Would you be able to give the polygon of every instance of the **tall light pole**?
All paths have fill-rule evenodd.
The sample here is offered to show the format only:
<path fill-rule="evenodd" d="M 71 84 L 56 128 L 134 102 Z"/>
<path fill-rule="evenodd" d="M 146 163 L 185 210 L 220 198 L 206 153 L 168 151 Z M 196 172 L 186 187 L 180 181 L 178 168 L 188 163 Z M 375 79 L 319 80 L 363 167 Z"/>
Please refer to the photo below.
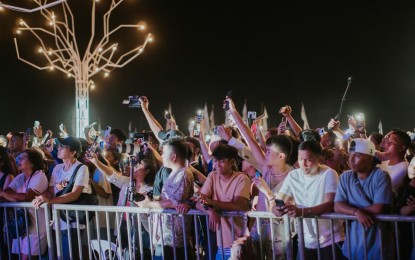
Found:
<path fill-rule="evenodd" d="M 40 10 L 41 15 L 45 18 L 49 27 L 31 27 L 27 22 L 22 19 L 19 21 L 19 25 L 16 31 L 17 35 L 21 34 L 28 30 L 35 37 L 39 45 L 37 51 L 46 61 L 46 65 L 36 65 L 35 63 L 21 57 L 17 38 L 14 39 L 18 59 L 40 70 L 58 70 L 66 74 L 68 78 L 75 78 L 76 94 L 76 136 L 82 137 L 84 128 L 89 125 L 89 90 L 95 88 L 95 83 L 91 78 L 98 74 L 102 74 L 107 78 L 112 70 L 123 67 L 141 54 L 149 42 L 153 41 L 152 33 L 147 33 L 144 41 L 141 45 L 137 45 L 128 51 L 121 54 L 117 52 L 119 43 L 112 40 L 112 36 L 121 29 L 132 29 L 136 31 L 144 31 L 146 27 L 144 23 L 132 24 L 123 24 L 111 29 L 110 26 L 110 18 L 113 11 L 125 0 L 112 0 L 109 8 L 103 17 L 103 34 L 100 40 L 96 39 L 95 25 L 96 3 L 100 0 L 92 0 L 91 29 L 91 35 L 87 46 L 82 57 L 80 53 L 75 31 L 75 25 L 74 16 L 67 2 L 63 1 L 61 4 L 62 8 L 61 17 L 49 9 L 44 9 Z M 37 5 L 42 6 L 43 5 L 41 0 L 33 0 Z M 49 42 L 44 41 L 48 38 Z"/>

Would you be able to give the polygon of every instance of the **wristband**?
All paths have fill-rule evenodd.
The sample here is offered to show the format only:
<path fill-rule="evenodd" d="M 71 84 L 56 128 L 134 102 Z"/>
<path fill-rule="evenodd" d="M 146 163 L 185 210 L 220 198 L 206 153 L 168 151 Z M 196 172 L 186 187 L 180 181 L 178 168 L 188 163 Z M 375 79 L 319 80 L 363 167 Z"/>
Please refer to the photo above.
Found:
<path fill-rule="evenodd" d="M 353 216 L 355 216 L 355 212 L 359 209 L 357 208 L 355 208 L 352 213 Z"/>

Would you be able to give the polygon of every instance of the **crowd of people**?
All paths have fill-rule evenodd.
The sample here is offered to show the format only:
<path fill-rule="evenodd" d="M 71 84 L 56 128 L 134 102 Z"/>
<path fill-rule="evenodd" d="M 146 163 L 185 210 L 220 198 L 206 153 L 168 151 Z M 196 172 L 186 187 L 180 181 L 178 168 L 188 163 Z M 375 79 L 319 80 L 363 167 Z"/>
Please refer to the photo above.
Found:
<path fill-rule="evenodd" d="M 190 128 L 187 136 L 178 129 L 172 116 L 165 116 L 169 127 L 165 130 L 149 111 L 149 99 L 143 95 L 140 99 L 142 109 L 151 131 L 144 132 L 135 140 L 130 140 L 121 129 L 113 129 L 100 137 L 90 128 L 85 128 L 85 138 L 70 137 L 64 130 L 62 138 L 53 138 L 49 129 L 44 136 L 41 125 L 33 129 L 34 135 L 20 132 L 11 134 L 0 148 L 0 201 L 32 202 L 34 208 L 27 210 L 31 223 L 36 223 L 34 209 L 38 208 L 39 231 L 31 224 L 28 233 L 7 245 L 7 239 L 0 238 L 3 255 L 9 250 L 14 254 L 20 254 L 23 260 L 46 252 L 46 226 L 42 204 L 75 204 L 82 200 L 91 201 L 91 205 L 143 207 L 150 209 L 174 209 L 182 215 L 194 208 L 207 213 L 197 217 L 197 224 L 191 216 L 180 217 L 166 214 L 141 215 L 142 234 L 128 231 L 126 218 L 132 215 L 123 215 L 120 223 L 115 223 L 113 214 L 109 214 L 111 230 L 108 238 L 106 215 L 99 212 L 99 234 L 101 239 L 107 239 L 126 246 L 129 234 L 144 241 L 144 250 L 155 259 L 193 259 L 197 250 L 206 259 L 251 259 L 255 257 L 285 259 L 287 249 L 282 218 L 251 220 L 240 217 L 221 217 L 221 211 L 269 211 L 279 218 L 288 214 L 290 221 L 300 218 L 303 224 L 305 253 L 306 259 L 349 259 L 381 259 L 394 259 L 398 251 L 402 259 L 414 259 L 411 224 L 401 224 L 398 229 L 401 243 L 395 248 L 393 229 L 390 224 L 377 221 L 375 216 L 379 214 L 415 215 L 415 173 L 414 144 L 407 132 L 400 129 L 393 129 L 385 135 L 378 133 L 367 134 L 364 120 L 350 117 L 348 121 L 349 129 L 345 132 L 341 130 L 339 121 L 332 119 L 328 122 L 327 131 L 302 129 L 291 115 L 291 106 L 284 106 L 280 111 L 282 117 L 287 118 L 277 127 L 260 131 L 261 117 L 248 123 L 241 117 L 231 98 L 224 99 L 224 107 L 229 119 L 228 124 L 215 126 L 215 132 L 205 134 L 203 125 L 195 131 Z M 69 220 L 67 215 L 59 220 L 63 257 L 78 256 L 78 243 L 69 244 L 68 236 L 77 237 L 77 229 L 85 230 L 87 224 Z M 318 219 L 313 216 L 334 212 L 356 216 L 356 221 Z M 131 172 L 136 194 L 129 194 Z M 120 225 L 122 234 L 117 234 L 115 225 Z M 126 150 L 134 151 L 133 156 L 124 154 Z M 1 217 L 1 226 L 8 220 Z M 207 143 L 207 134 L 213 136 Z M 2 216 L 8 216 L 7 212 L 1 211 Z M 126 163 L 127 157 L 132 163 Z"/>

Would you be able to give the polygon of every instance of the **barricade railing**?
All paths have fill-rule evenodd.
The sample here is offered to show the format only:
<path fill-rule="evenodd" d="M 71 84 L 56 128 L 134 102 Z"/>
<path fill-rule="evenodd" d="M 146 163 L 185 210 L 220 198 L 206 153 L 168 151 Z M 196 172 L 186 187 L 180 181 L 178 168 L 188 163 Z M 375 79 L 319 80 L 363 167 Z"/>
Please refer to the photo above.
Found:
<path fill-rule="evenodd" d="M 216 235 L 208 231 L 209 223 L 208 215 L 205 211 L 191 210 L 185 214 L 180 214 L 174 210 L 140 208 L 136 207 L 101 206 L 90 206 L 62 204 L 53 205 L 52 209 L 46 210 L 48 206 L 42 205 L 41 209 L 34 209 L 31 203 L 0 203 L 3 218 L 9 218 L 9 210 L 16 218 L 18 209 L 22 208 L 27 222 L 33 218 L 32 226 L 26 226 L 26 232 L 34 234 L 37 240 L 46 238 L 40 236 L 42 222 L 46 229 L 47 255 L 50 259 L 146 259 L 153 258 L 157 253 L 161 258 L 180 259 L 202 259 L 207 254 L 210 259 L 215 259 L 216 247 L 223 247 L 224 236 L 230 236 L 233 241 L 239 237 L 252 223 L 247 219 L 252 219 L 256 226 L 255 232 L 260 239 L 256 241 L 258 250 L 257 254 L 259 259 L 278 259 L 278 250 L 274 241 L 280 239 L 284 240 L 283 247 L 283 254 L 286 259 L 295 259 L 297 243 L 293 243 L 293 233 L 298 234 L 298 253 L 300 259 L 306 259 L 303 224 L 306 218 L 278 218 L 270 212 L 222 212 L 221 216 L 229 220 L 231 233 L 223 232 L 222 225 L 218 225 L 218 242 L 214 242 Z M 398 227 L 399 223 L 411 223 L 412 241 L 415 241 L 415 217 L 410 217 L 395 215 L 377 215 L 376 222 L 389 223 L 394 233 L 394 258 L 403 259 L 400 250 L 401 239 Z M 357 217 L 335 213 L 330 213 L 310 218 L 316 220 L 316 236 L 320 237 L 318 220 L 330 220 L 331 248 L 335 260 L 335 247 L 333 223 L 339 220 L 343 222 L 346 239 L 345 243 L 350 243 L 349 224 L 356 221 Z M 72 232 L 64 232 L 68 225 L 61 219 L 66 219 L 71 211 L 75 211 L 76 221 L 70 225 Z M 5 223 L 4 241 L 2 241 L 2 250 L 10 244 L 11 240 L 7 230 L 7 223 Z M 92 220 L 86 222 L 84 226 L 79 224 L 80 212 L 86 212 L 87 219 L 93 214 Z M 2 257 L 13 259 L 20 259 L 20 255 L 13 255 L 10 246 L 7 254 L 2 253 Z M 364 258 L 368 259 L 371 246 L 364 244 Z M 317 253 L 318 259 L 323 259 L 320 250 L 320 240 L 317 239 Z M 64 254 L 62 241 L 66 239 L 69 252 Z M 36 256 L 41 256 L 40 241 L 37 241 Z M 380 241 L 384 235 L 381 229 L 377 230 Z M 44 223 L 41 219 L 41 210 L 44 210 Z M 172 235 L 178 233 L 176 228 L 180 228 L 180 236 Z M 381 251 L 381 259 L 388 259 Z M 292 229 L 293 219 L 298 224 Z M 274 230 L 279 225 L 283 230 Z M 17 242 L 18 252 L 22 251 Z M 235 234 L 237 230 L 242 230 L 240 234 Z M 265 225 L 269 230 L 262 229 Z M 154 232 L 158 227 L 160 232 Z M 147 241 L 145 235 L 148 231 Z"/>
<path fill-rule="evenodd" d="M 21 259 L 21 255 L 18 253 L 13 255 L 13 248 L 17 252 L 28 252 L 30 260 L 34 254 L 40 258 L 42 255 L 42 247 L 44 247 L 44 241 L 40 240 L 46 239 L 47 243 L 46 247 L 49 255 L 49 259 L 53 259 L 54 249 L 52 242 L 52 234 L 49 225 L 51 218 L 47 205 L 43 205 L 38 209 L 33 208 L 32 203 L 28 202 L 9 202 L 5 203 L 0 203 L 1 222 L 0 253 L 0 258 L 6 257 L 10 259 Z M 22 232 L 26 234 L 13 240 L 10 230 L 14 230 L 17 234 L 19 229 L 24 231 Z M 15 219 L 15 222 L 10 220 Z M 25 223 L 21 223 L 22 220 Z"/>

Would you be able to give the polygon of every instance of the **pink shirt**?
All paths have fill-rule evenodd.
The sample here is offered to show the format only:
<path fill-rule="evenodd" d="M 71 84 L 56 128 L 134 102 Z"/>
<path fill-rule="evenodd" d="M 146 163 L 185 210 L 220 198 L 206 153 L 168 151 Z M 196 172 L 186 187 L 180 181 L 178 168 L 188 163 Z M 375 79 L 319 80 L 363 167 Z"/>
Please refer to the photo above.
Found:
<path fill-rule="evenodd" d="M 236 197 L 241 197 L 246 198 L 248 203 L 250 192 L 250 187 L 251 183 L 246 174 L 238 172 L 234 172 L 232 177 L 228 180 L 225 181 L 220 178 L 220 174 L 212 171 L 208 176 L 201 190 L 201 193 L 215 200 L 223 202 L 231 202 L 236 200 Z M 244 225 L 243 218 L 239 217 L 234 217 L 234 237 L 232 234 L 232 222 L 230 218 L 221 217 L 222 234 L 223 244 L 223 248 L 230 248 L 234 241 L 233 236 L 235 239 L 244 235 Z M 219 229 L 217 232 L 217 245 L 221 247 L 220 234 Z"/>

